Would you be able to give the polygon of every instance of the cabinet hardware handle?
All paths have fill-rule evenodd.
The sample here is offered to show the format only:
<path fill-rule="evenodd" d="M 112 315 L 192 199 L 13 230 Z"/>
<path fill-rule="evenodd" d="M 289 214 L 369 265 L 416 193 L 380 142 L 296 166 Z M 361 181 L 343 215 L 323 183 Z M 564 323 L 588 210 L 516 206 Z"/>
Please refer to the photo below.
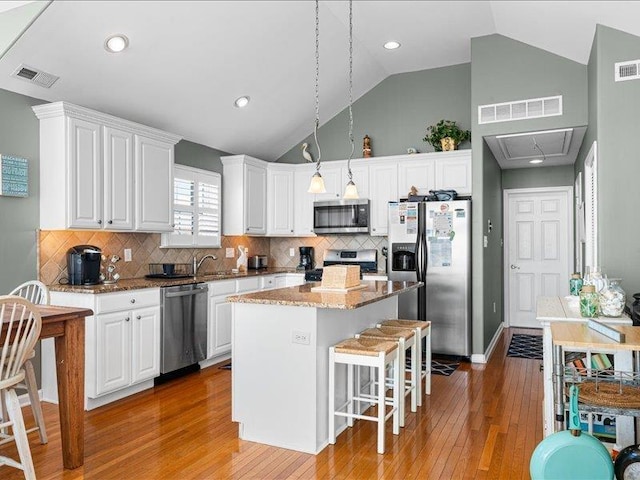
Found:
<path fill-rule="evenodd" d="M 136 302 L 136 301 L 134 298 L 129 301 L 132 303 L 132 304 Z"/>
<path fill-rule="evenodd" d="M 102 220 L 98 220 L 97 222 L 98 224 L 102 224 Z"/>
<path fill-rule="evenodd" d="M 110 220 L 109 219 L 108 224 L 112 224 L 113 222 L 114 221 Z"/>
<path fill-rule="evenodd" d="M 510 265 L 510 268 L 513 269 L 520 269 L 520 267 L 516 265 L 512 265 L 514 264 Z"/>
<path fill-rule="evenodd" d="M 141 315 L 139 315 L 136 317 L 139 321 L 141 319 Z"/>
<path fill-rule="evenodd" d="M 129 322 L 130 321 L 130 317 L 126 317 L 125 320 L 125 321 Z"/>

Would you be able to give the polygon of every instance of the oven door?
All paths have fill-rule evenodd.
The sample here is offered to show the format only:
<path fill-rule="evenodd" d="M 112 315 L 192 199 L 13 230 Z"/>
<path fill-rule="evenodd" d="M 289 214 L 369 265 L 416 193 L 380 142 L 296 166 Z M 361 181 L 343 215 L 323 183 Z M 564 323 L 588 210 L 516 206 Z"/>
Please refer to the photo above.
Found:
<path fill-rule="evenodd" d="M 369 233 L 369 228 L 370 208 L 368 199 L 358 199 L 354 200 L 342 200 L 314 202 L 314 233 L 318 234 L 337 233 Z"/>

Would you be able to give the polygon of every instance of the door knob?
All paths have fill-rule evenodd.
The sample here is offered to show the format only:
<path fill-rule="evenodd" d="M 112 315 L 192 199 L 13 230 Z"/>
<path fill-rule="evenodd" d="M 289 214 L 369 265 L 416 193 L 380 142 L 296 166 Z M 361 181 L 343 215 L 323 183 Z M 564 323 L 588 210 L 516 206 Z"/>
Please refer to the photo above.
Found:
<path fill-rule="evenodd" d="M 516 265 L 512 265 L 514 264 L 510 265 L 510 268 L 513 269 L 520 269 L 520 267 Z"/>
<path fill-rule="evenodd" d="M 139 315 L 136 317 L 139 321 L 141 319 L 141 315 Z"/>

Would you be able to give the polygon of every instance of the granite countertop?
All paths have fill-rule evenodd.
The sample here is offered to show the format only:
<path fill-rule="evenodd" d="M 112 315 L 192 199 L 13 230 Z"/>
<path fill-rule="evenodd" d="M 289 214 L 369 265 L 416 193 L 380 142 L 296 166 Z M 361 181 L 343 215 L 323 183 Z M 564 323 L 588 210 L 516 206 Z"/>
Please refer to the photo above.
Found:
<path fill-rule="evenodd" d="M 320 282 L 308 283 L 304 285 L 237 295 L 227 297 L 228 302 L 289 306 L 296 306 L 335 309 L 354 309 L 421 287 L 421 283 L 415 282 L 365 281 L 366 288 L 345 293 L 339 293 L 311 292 L 311 287 L 320 286 Z"/>
<path fill-rule="evenodd" d="M 57 284 L 48 286 L 50 290 L 56 292 L 77 293 L 96 294 L 117 292 L 149 288 L 155 288 L 221 280 L 238 279 L 277 274 L 288 273 L 304 273 L 291 268 L 268 268 L 257 270 L 248 270 L 247 272 L 233 273 L 229 271 L 210 273 L 205 273 L 192 277 L 176 279 L 152 279 L 144 278 L 122 279 L 114 284 L 103 284 L 87 286 L 69 285 Z"/>

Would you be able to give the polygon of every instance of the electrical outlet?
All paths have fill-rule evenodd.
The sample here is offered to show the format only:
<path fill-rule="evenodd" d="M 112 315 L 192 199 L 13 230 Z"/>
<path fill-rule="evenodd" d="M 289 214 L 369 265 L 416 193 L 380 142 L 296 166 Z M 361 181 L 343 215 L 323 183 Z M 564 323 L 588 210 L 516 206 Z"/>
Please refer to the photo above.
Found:
<path fill-rule="evenodd" d="M 225 258 L 234 258 L 234 251 L 236 251 L 232 248 L 226 248 L 225 251 Z"/>
<path fill-rule="evenodd" d="M 290 257 L 294 257 L 295 255 L 295 250 L 294 248 L 290 248 L 289 251 L 289 255 Z"/>
<path fill-rule="evenodd" d="M 483 244 L 484 248 L 487 248 L 488 246 L 488 238 L 485 234 L 483 237 Z"/>
<path fill-rule="evenodd" d="M 124 251 L 124 261 L 127 262 L 131 262 L 132 260 L 132 252 L 130 248 L 125 248 Z"/>
<path fill-rule="evenodd" d="M 493 302 L 493 313 L 496 313 L 496 302 Z"/>
<path fill-rule="evenodd" d="M 292 343 L 308 345 L 310 344 L 310 332 L 293 331 L 292 338 Z"/>

